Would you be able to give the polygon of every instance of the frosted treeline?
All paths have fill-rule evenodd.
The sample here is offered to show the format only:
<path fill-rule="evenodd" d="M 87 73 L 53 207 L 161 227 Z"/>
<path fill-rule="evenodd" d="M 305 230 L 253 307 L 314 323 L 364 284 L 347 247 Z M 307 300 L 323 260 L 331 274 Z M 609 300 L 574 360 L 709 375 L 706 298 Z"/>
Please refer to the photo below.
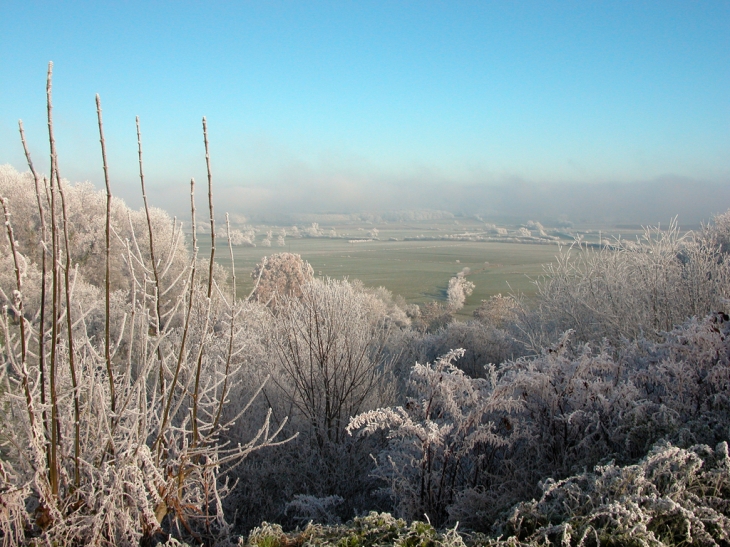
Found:
<path fill-rule="evenodd" d="M 283 529 L 302 526 L 308 542 L 384 543 L 464 545 L 464 541 L 491 544 L 557 544 L 726 545 L 730 540 L 728 437 L 730 433 L 729 211 L 696 233 L 682 235 L 677 225 L 648 229 L 642 239 L 589 248 L 578 244 L 562 251 L 540 280 L 535 302 L 503 294 L 482 302 L 471 321 L 455 321 L 454 315 L 474 288 L 466 269 L 451 278 L 446 303 L 410 304 L 386 290 L 355 281 L 314 278 L 311 266 L 297 254 L 273 252 L 250 272 L 225 271 L 214 263 L 217 251 L 232 254 L 233 244 L 253 244 L 254 232 L 216 226 L 207 127 L 203 122 L 208 175 L 205 214 L 196 211 L 195 182 L 191 181 L 191 216 L 185 225 L 146 203 L 140 126 L 138 136 L 143 210 L 133 211 L 106 191 L 62 179 L 51 129 L 51 174 L 26 173 L 0 166 L 4 232 L 0 250 L 0 337 L 3 365 L 0 375 L 0 536 L 4 545 L 41 544 L 137 545 L 179 541 L 226 545 L 250 530 L 249 544 L 272 547 L 291 543 Z M 212 251 L 202 258 L 196 249 L 203 216 Z M 251 275 L 255 288 L 249 295 L 235 294 L 236 275 Z M 101 106 L 97 104 L 103 163 L 106 167 Z M 273 246 L 274 231 L 263 239 Z"/>

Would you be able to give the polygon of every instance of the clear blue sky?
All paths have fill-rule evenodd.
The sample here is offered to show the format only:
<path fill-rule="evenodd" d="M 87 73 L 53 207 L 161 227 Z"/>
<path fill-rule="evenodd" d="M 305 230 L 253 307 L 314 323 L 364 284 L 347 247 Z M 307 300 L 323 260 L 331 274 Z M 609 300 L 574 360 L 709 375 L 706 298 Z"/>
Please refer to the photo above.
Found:
<path fill-rule="evenodd" d="M 161 197 L 195 178 L 205 180 L 200 116 L 208 117 L 215 181 L 231 208 L 272 207 L 277 200 L 299 200 L 319 193 L 323 209 L 357 207 L 364 199 L 370 207 L 407 206 L 397 188 L 509 185 L 515 180 L 528 185 L 637 184 L 661 180 L 730 184 L 730 1 L 591 2 L 504 1 L 160 2 L 44 2 L 4 0 L 0 6 L 0 161 L 25 169 L 16 121 L 23 118 L 37 164 L 48 166 L 44 104 L 46 63 L 53 59 L 55 119 L 62 174 L 73 180 L 103 181 L 95 122 L 94 94 L 101 94 L 114 192 L 137 204 L 135 115 L 141 116 L 148 182 Z"/>

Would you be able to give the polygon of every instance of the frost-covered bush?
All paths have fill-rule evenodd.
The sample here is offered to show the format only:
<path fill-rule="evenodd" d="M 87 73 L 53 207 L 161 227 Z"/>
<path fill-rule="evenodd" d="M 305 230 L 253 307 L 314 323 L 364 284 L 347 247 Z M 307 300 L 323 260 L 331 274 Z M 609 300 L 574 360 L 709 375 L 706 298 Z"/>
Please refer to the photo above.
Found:
<path fill-rule="evenodd" d="M 684 449 L 667 444 L 659 444 L 638 464 L 620 467 L 610 463 L 560 481 L 549 480 L 544 483 L 541 499 L 518 504 L 493 530 L 502 537 L 489 545 L 640 545 L 663 546 L 688 545 L 727 545 L 730 541 L 730 463 L 727 442 L 722 442 L 714 450 L 703 444 Z"/>
<path fill-rule="evenodd" d="M 104 290 L 85 282 L 79 273 L 72 274 L 67 285 L 63 275 L 44 275 L 47 289 L 45 314 L 16 320 L 23 315 L 23 296 L 16 298 L 2 320 L 4 362 L 2 404 L 8 410 L 0 426 L 4 447 L 3 461 L 8 489 L 19 488 L 24 492 L 24 508 L 15 507 L 9 514 L 16 522 L 6 524 L 17 536 L 42 534 L 48 541 L 135 544 L 141 536 L 166 531 L 195 537 L 227 530 L 220 503 L 228 487 L 218 481 L 216 470 L 240 458 L 257 447 L 272 442 L 267 423 L 250 442 L 223 449 L 217 442 L 238 416 L 225 417 L 222 411 L 240 372 L 238 314 L 243 311 L 213 285 L 210 298 L 197 278 L 194 258 L 191 262 L 175 302 L 168 302 L 169 311 L 158 331 L 151 271 L 145 268 L 143 257 L 129 247 L 128 256 L 133 286 L 143 287 L 143 297 L 132 291 L 129 299 L 110 294 L 111 309 L 105 314 Z M 21 296 L 25 289 L 23 268 L 18 268 L 16 290 Z M 106 322 L 113 337 L 107 354 L 104 335 Z M 64 253 L 57 249 L 57 262 L 65 263 Z M 2 286 L 2 293 L 12 294 L 12 286 Z M 18 263 L 24 262 L 16 248 Z M 18 514 L 24 514 L 20 528 Z"/>
<path fill-rule="evenodd" d="M 402 519 L 397 519 L 389 514 L 372 511 L 369 514 L 357 517 L 344 525 L 326 526 L 311 523 L 303 530 L 297 530 L 286 534 L 281 527 L 264 522 L 249 533 L 246 545 L 253 547 L 284 547 L 294 545 L 331 545 L 361 547 L 375 547 L 392 545 L 406 547 L 465 547 L 465 543 L 455 528 L 440 532 L 429 523 L 418 521 L 409 523 Z"/>
<path fill-rule="evenodd" d="M 730 210 L 724 213 L 715 215 L 710 223 L 702 228 L 699 234 L 699 238 L 702 243 L 710 249 L 719 249 L 724 256 L 730 254 Z M 725 261 L 727 256 L 725 256 L 720 259 Z"/>
<path fill-rule="evenodd" d="M 490 364 L 498 365 L 510 359 L 516 358 L 524 353 L 524 347 L 516 341 L 512 335 L 504 330 L 482 322 L 472 320 L 470 321 L 453 321 L 434 332 L 421 332 L 411 329 L 396 332 L 389 342 L 386 350 L 393 356 L 396 374 L 407 379 L 414 362 L 431 362 L 437 360 L 439 356 L 446 354 L 453 348 L 464 348 L 464 354 L 455 361 L 455 365 L 471 377 L 485 377 Z"/>
<path fill-rule="evenodd" d="M 96 190 L 90 183 L 74 184 L 62 179 L 66 213 L 70 261 L 86 282 L 98 287 L 104 287 L 106 253 L 105 240 L 106 194 Z M 39 272 L 42 256 L 42 230 L 34 179 L 31 173 L 19 173 L 8 164 L 0 167 L 0 195 L 7 197 L 19 253 L 29 259 L 28 267 Z M 111 275 L 110 284 L 111 291 L 120 290 L 129 291 L 132 287 L 132 275 L 128 261 L 127 242 L 132 252 L 146 267 L 152 270 L 146 211 L 132 211 L 120 199 L 112 198 L 111 209 L 112 232 L 110 242 Z M 175 222 L 161 209 L 150 207 L 148 211 L 162 291 L 168 291 L 167 301 L 174 301 L 175 291 L 180 284 L 176 282 L 188 266 L 190 258 L 181 224 Z M 49 206 L 50 187 L 47 179 L 40 179 L 38 184 L 45 208 Z M 37 313 L 39 304 L 28 301 L 25 310 L 28 316 Z M 1 276 L 12 277 L 12 268 L 3 268 Z M 1 258 L 7 263 L 11 258 L 6 248 Z M 50 230 L 50 220 L 46 211 L 45 223 Z M 32 295 L 40 295 L 39 288 L 33 288 Z"/>
<path fill-rule="evenodd" d="M 523 342 L 536 353 L 556 340 L 563 331 L 573 329 L 577 340 L 598 342 L 606 337 L 616 346 L 622 338 L 633 339 L 643 336 L 655 339 L 662 333 L 670 330 L 692 316 L 701 317 L 713 311 L 725 311 L 726 300 L 730 294 L 730 272 L 720 252 L 719 241 L 690 234 L 682 235 L 675 221 L 665 230 L 649 227 L 638 241 L 617 240 L 611 245 L 596 249 L 574 246 L 558 255 L 557 261 L 546 268 L 545 275 L 537 282 L 538 302 L 537 308 L 523 314 L 518 324 Z"/>
<path fill-rule="evenodd" d="M 371 434 L 383 429 L 388 431 L 389 449 L 380 455 L 375 473 L 389 484 L 389 489 L 398 513 L 407 518 L 416 518 L 425 513 L 433 524 L 442 525 L 448 520 L 448 507 L 453 503 L 458 492 L 473 482 L 478 482 L 480 477 L 494 472 L 493 459 L 502 450 L 509 447 L 514 441 L 515 428 L 507 425 L 501 418 L 520 408 L 520 402 L 502 394 L 496 385 L 497 378 L 493 371 L 488 379 L 470 379 L 452 363 L 464 352 L 459 350 L 446 355 L 433 364 L 415 365 L 411 374 L 412 399 L 403 406 L 373 410 L 354 417 L 348 426 L 349 433 L 359 431 L 363 434 Z"/>
<path fill-rule="evenodd" d="M 666 439 L 685 448 L 697 443 L 716 444 L 730 439 L 730 323 L 724 314 L 712 314 L 701 320 L 692 318 L 657 341 L 642 339 L 614 349 L 605 344 L 598 348 L 574 340 L 572 332 L 565 333 L 559 342 L 537 356 L 523 357 L 486 370 L 488 379 L 471 379 L 455 366 L 463 351 L 449 353 L 432 365 L 416 365 L 411 374 L 410 399 L 403 405 L 365 413 L 353 419 L 349 430 L 368 432 L 385 430 L 391 442 L 379 455 L 375 474 L 390 482 L 389 490 L 401 515 L 416 518 L 423 511 L 438 522 L 460 522 L 473 529 L 485 530 L 500 511 L 519 501 L 536 495 L 539 482 L 551 478 L 559 480 L 613 458 L 620 464 L 636 462 L 659 440 Z M 481 434 L 487 439 L 475 443 Z"/>
<path fill-rule="evenodd" d="M 413 327 L 422 332 L 434 332 L 446 326 L 454 320 L 454 310 L 447 304 L 434 301 L 430 301 L 411 311 L 412 323 Z"/>
<path fill-rule="evenodd" d="M 344 502 L 342 496 L 332 495 L 324 497 L 319 497 L 308 495 L 299 494 L 294 496 L 293 500 L 287 504 L 286 513 L 294 513 L 296 521 L 305 523 L 314 521 L 318 523 L 330 525 L 340 523 L 340 518 L 331 510 Z"/>
<path fill-rule="evenodd" d="M 640 404 L 642 396 L 632 383 L 624 363 L 614 360 L 608 346 L 595 351 L 587 344 L 574 347 L 569 331 L 562 338 L 560 342 L 536 358 L 521 358 L 501 368 L 500 383 L 515 398 L 520 400 L 522 407 L 518 419 L 525 434 L 515 448 L 515 455 L 519 457 L 522 475 L 533 483 L 547 476 L 563 477 L 576 472 L 624 449 L 622 420 Z"/>
<path fill-rule="evenodd" d="M 383 351 L 386 341 L 396 327 L 397 309 L 388 293 L 367 289 L 358 283 L 316 279 L 302 285 L 300 295 L 284 297 L 269 318 L 267 336 L 268 357 L 261 364 L 273 375 L 259 402 L 271 407 L 275 423 L 285 415 L 291 418 L 284 430 L 288 433 L 298 433 L 298 437 L 290 443 L 249 459 L 241 468 L 242 481 L 239 490 L 230 498 L 240 507 L 257 507 L 238 517 L 243 529 L 264 520 L 270 520 L 293 526 L 308 514 L 302 500 L 342 499 L 341 503 L 330 506 L 326 512 L 314 512 L 320 522 L 345 521 L 364 508 L 379 508 L 380 504 L 373 494 L 378 482 L 368 475 L 371 461 L 369 454 L 380 450 L 379 438 L 355 439 L 343 433 L 349 417 L 355 413 L 393 403 L 396 387 L 390 372 L 390 361 Z"/>
<path fill-rule="evenodd" d="M 400 329 L 404 329 L 411 324 L 411 320 L 406 311 L 408 306 L 401 295 L 394 296 L 392 292 L 381 286 L 374 288 L 366 287 L 360 280 L 352 280 L 351 284 L 356 292 L 362 293 L 368 296 L 367 305 L 370 309 L 370 313 L 374 316 L 383 318 L 388 324 Z"/>
<path fill-rule="evenodd" d="M 274 379 L 288 402 L 308 426 L 319 443 L 341 441 L 349 418 L 368 407 L 372 408 L 387 400 L 388 367 L 381 359 L 384 345 L 389 332 L 389 326 L 383 317 L 371 313 L 370 296 L 355 290 L 349 282 L 329 279 L 321 280 L 315 279 L 301 286 L 301 295 L 287 298 L 281 304 L 270 344 L 278 372 Z"/>
<path fill-rule="evenodd" d="M 667 409 L 676 425 L 667 436 L 675 443 L 685 447 L 698 443 L 714 445 L 730 438 L 730 322 L 726 314 L 716 313 L 701 319 L 693 318 L 665 335 L 664 340 L 653 344 L 641 339 L 630 346 L 625 358 L 630 365 L 630 380 L 651 405 Z"/>
<path fill-rule="evenodd" d="M 491 297 L 487 300 L 482 300 L 481 303 L 473 313 L 475 319 L 481 322 L 498 328 L 502 328 L 517 321 L 520 306 L 516 299 L 511 296 L 502 296 L 501 293 Z"/>

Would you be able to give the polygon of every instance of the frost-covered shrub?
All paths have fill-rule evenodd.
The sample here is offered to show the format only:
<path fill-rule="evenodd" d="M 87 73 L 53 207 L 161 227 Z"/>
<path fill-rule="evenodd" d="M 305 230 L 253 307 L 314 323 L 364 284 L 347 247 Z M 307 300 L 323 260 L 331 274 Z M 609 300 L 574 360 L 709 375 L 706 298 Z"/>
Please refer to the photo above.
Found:
<path fill-rule="evenodd" d="M 389 342 L 386 350 L 395 359 L 394 368 L 399 378 L 407 378 L 414 362 L 433 362 L 454 348 L 464 348 L 464 354 L 455 361 L 455 365 L 471 377 L 485 377 L 490 364 L 498 365 L 510 359 L 514 359 L 524 353 L 524 348 L 506 331 L 480 321 L 454 321 L 433 332 L 420 332 L 413 329 L 409 329 L 397 332 Z M 399 393 L 405 393 L 402 388 Z"/>
<path fill-rule="evenodd" d="M 719 249 L 724 256 L 730 254 L 730 210 L 724 213 L 715 215 L 712 220 L 708 225 L 704 226 L 699 235 L 700 240 L 708 249 Z M 726 261 L 726 256 L 721 259 Z"/>
<path fill-rule="evenodd" d="M 533 482 L 548 476 L 564 477 L 624 449 L 621 424 L 623 417 L 634 409 L 643 396 L 630 381 L 624 364 L 614 359 L 608 346 L 595 351 L 587 344 L 574 347 L 571 337 L 572 332 L 567 332 L 560 342 L 536 358 L 522 358 L 506 365 L 501 370 L 500 383 L 515 398 L 521 401 L 522 411 L 518 418 L 525 433 L 515 451 L 521 462 L 521 472 Z"/>
<path fill-rule="evenodd" d="M 519 409 L 520 403 L 503 394 L 496 386 L 496 376 L 493 372 L 488 379 L 470 379 L 452 363 L 464 352 L 459 350 L 446 355 L 433 364 L 415 365 L 411 374 L 412 399 L 403 407 L 383 408 L 358 415 L 351 420 L 347 431 L 371 434 L 379 430 L 387 430 L 390 441 L 388 450 L 380 454 L 375 473 L 389 484 L 389 490 L 399 514 L 407 518 L 416 518 L 425 513 L 434 524 L 440 525 L 448 521 L 448 508 L 462 488 L 495 471 L 492 466 L 494 456 L 514 442 L 515 429 L 497 418 Z"/>
<path fill-rule="evenodd" d="M 301 295 L 282 298 L 267 324 L 267 358 L 262 361 L 262 367 L 273 375 L 260 401 L 271 407 L 274 421 L 290 416 L 284 432 L 299 435 L 293 442 L 252 458 L 242 464 L 240 489 L 230 499 L 240 507 L 256 506 L 256 512 L 249 510 L 238 518 L 244 529 L 265 519 L 292 525 L 296 525 L 306 512 L 302 504 L 289 505 L 297 500 L 333 499 L 337 495 L 343 502 L 329 508 L 327 514 L 319 513 L 320 521 L 346 520 L 365 508 L 381 507 L 373 492 L 379 484 L 369 475 L 371 460 L 368 454 L 381 450 L 379 438 L 355 439 L 346 435 L 343 430 L 352 414 L 393 403 L 395 387 L 390 370 L 390 362 L 383 352 L 384 345 L 395 325 L 398 310 L 387 293 L 366 289 L 359 283 L 317 279 L 301 285 Z"/>
<path fill-rule="evenodd" d="M 479 321 L 498 328 L 502 328 L 517 321 L 520 305 L 513 296 L 502 296 L 501 293 L 491 297 L 487 300 L 483 300 L 477 309 L 473 313 L 474 317 Z"/>
<path fill-rule="evenodd" d="M 389 324 L 400 329 L 410 326 L 411 320 L 406 311 L 407 305 L 404 298 L 400 296 L 394 296 L 392 292 L 381 286 L 374 288 L 366 287 L 360 280 L 353 280 L 351 284 L 356 292 L 362 293 L 368 295 L 367 305 L 370 309 L 373 316 L 382 317 Z"/>
<path fill-rule="evenodd" d="M 673 416 L 673 421 L 677 424 L 669 436 L 672 441 L 685 447 L 698 443 L 713 445 L 730 438 L 730 322 L 724 313 L 716 313 L 701 319 L 693 318 L 665 335 L 664 340 L 654 344 L 640 339 L 628 349 L 626 359 L 631 365 L 631 381 L 652 404 L 666 408 Z"/>
<path fill-rule="evenodd" d="M 284 429 L 288 434 L 299 429 L 298 437 L 284 445 L 253 454 L 244 461 L 238 469 L 239 485 L 226 500 L 232 513 L 237 512 L 237 530 L 246 531 L 257 525 L 263 520 L 280 523 L 286 527 L 301 525 L 306 515 L 320 523 L 346 521 L 364 510 L 387 510 L 390 505 L 389 500 L 377 491 L 383 484 L 370 475 L 372 464 L 370 454 L 379 452 L 384 445 L 378 435 L 364 439 L 346 439 L 338 444 L 327 443 L 319 447 L 306 426 L 299 421 Z M 326 512 L 309 513 L 286 508 L 298 497 L 309 499 L 325 499 L 333 496 L 341 497 L 342 503 L 328 506 Z"/>
<path fill-rule="evenodd" d="M 692 234 L 682 235 L 674 221 L 667 230 L 648 228 L 642 239 L 636 241 L 618 240 L 612 245 L 594 249 L 575 246 L 559 254 L 556 262 L 546 268 L 545 276 L 538 280 L 538 305 L 534 310 L 525 312 L 518 323 L 523 343 L 535 352 L 554 342 L 562 332 L 572 328 L 577 340 L 598 342 L 607 337 L 616 347 L 622 338 L 635 339 L 641 336 L 657 339 L 662 332 L 669 331 L 691 316 L 701 317 L 713 311 L 725 311 L 726 300 L 730 294 L 730 272 L 721 257 L 719 247 L 708 245 L 707 240 Z"/>
<path fill-rule="evenodd" d="M 228 488 L 218 480 L 216 471 L 273 440 L 267 419 L 252 440 L 225 449 L 217 443 L 239 417 L 222 411 L 241 372 L 239 328 L 237 324 L 238 309 L 217 289 L 209 299 L 196 277 L 193 259 L 176 302 L 171 302 L 165 323 L 157 330 L 155 299 L 148 292 L 145 298 L 138 298 L 135 291 L 125 298 L 120 291 L 110 294 L 111 309 L 105 314 L 104 290 L 87 283 L 77 273 L 67 285 L 62 276 L 45 280 L 48 291 L 43 338 L 39 315 L 16 322 L 8 313 L 2 319 L 4 363 L 1 380 L 7 387 L 0 397 L 7 412 L 0 425 L 0 434 L 6 447 L 2 459 L 10 490 L 25 491 L 24 510 L 16 507 L 9 511 L 4 526 L 12 528 L 15 535 L 41 535 L 50 542 L 130 545 L 161 531 L 189 535 L 224 533 L 227 529 L 220 503 Z M 133 285 L 143 288 L 153 272 L 145 269 L 143 258 L 129 249 Z M 15 318 L 22 316 L 22 297 L 11 303 Z M 105 329 L 108 322 L 111 345 L 105 358 Z M 18 514 L 24 514 L 22 531 L 18 527 Z M 2 293 L 9 294 L 12 287 L 2 286 Z M 179 321 L 170 320 L 175 313 L 181 316 Z M 26 276 L 18 269 L 21 284 Z"/>
<path fill-rule="evenodd" d="M 496 523 L 494 529 L 501 537 L 490 545 L 650 545 L 663 546 L 686 545 L 726 545 L 730 540 L 730 463 L 727 443 L 723 441 L 714 450 L 704 444 L 685 449 L 659 443 L 639 464 L 622 467 L 611 464 L 596 467 L 593 472 L 579 474 L 560 481 L 545 481 L 541 499 L 519 504 L 500 522 Z"/>
<path fill-rule="evenodd" d="M 278 373 L 274 379 L 288 402 L 308 426 L 319 443 L 341 441 L 350 416 L 387 401 L 389 371 L 380 358 L 390 329 L 383 317 L 371 313 L 369 296 L 355 290 L 349 282 L 343 281 L 315 279 L 301 286 L 301 295 L 287 298 L 281 304 L 271 342 L 271 346 Z"/>
<path fill-rule="evenodd" d="M 415 329 L 424 332 L 434 332 L 444 327 L 454 320 L 454 311 L 449 305 L 434 301 L 429 301 L 411 312 L 412 318 L 412 324 Z"/>
<path fill-rule="evenodd" d="M 465 543 L 456 529 L 448 529 L 441 532 L 428 523 L 420 521 L 409 523 L 402 519 L 397 519 L 389 514 L 371 511 L 368 515 L 357 517 L 343 525 L 325 526 L 310 523 L 304 530 L 285 533 L 280 526 L 264 523 L 250 532 L 246 545 L 260 547 L 284 547 L 294 545 L 332 545 L 358 547 L 400 546 L 405 547 L 465 547 Z"/>
<path fill-rule="evenodd" d="M 517 502 L 535 496 L 539 482 L 551 478 L 559 480 L 611 459 L 623 465 L 637 461 L 657 442 L 665 438 L 684 447 L 697 443 L 716 444 L 730 439 L 730 323 L 724 314 L 712 314 L 701 320 L 691 319 L 658 340 L 637 340 L 615 349 L 606 344 L 598 348 L 574 340 L 572 331 L 564 334 L 560 341 L 537 356 L 523 357 L 487 370 L 488 380 L 471 379 L 455 366 L 464 350 L 450 353 L 432 366 L 416 365 L 411 374 L 411 398 L 402 406 L 365 413 L 351 421 L 351 430 L 386 430 L 391 443 L 379 454 L 375 475 L 390 481 L 390 491 L 401 514 L 416 517 L 420 510 L 439 522 L 461 522 L 472 529 L 485 530 L 499 512 Z M 469 444 L 470 428 L 484 428 L 486 423 L 492 435 L 485 444 Z M 432 500 L 439 500 L 439 511 L 433 509 Z"/>
<path fill-rule="evenodd" d="M 69 250 L 72 264 L 87 282 L 98 287 L 104 286 L 106 248 L 105 239 L 106 195 L 88 183 L 72 184 L 62 179 L 67 212 Z M 31 173 L 19 173 L 10 166 L 4 164 L 0 169 L 0 195 L 7 196 L 19 252 L 40 268 L 43 247 L 41 243 L 42 235 L 41 221 L 35 191 L 35 182 Z M 132 211 L 119 198 L 112 198 L 111 207 L 112 231 L 111 244 L 111 290 L 130 290 L 132 286 L 130 267 L 128 263 L 127 241 L 131 247 L 132 253 L 140 259 L 146 268 L 152 269 L 149 242 L 147 219 L 144 211 Z M 150 206 L 149 211 L 155 249 L 163 290 L 174 290 L 175 281 L 187 267 L 190 259 L 182 227 L 179 223 L 175 224 L 166 212 Z M 41 194 L 50 194 L 49 183 L 39 180 Z M 50 228 L 50 217 L 45 211 L 45 223 Z M 48 200 L 43 197 L 44 207 L 48 207 Z"/>
<path fill-rule="evenodd" d="M 319 497 L 308 495 L 299 494 L 294 496 L 293 500 L 287 504 L 286 512 L 294 514 L 297 521 L 306 523 L 312 521 L 323 524 L 336 524 L 340 522 L 340 517 L 331 510 L 344 502 L 342 496 L 334 495 L 323 497 Z"/>

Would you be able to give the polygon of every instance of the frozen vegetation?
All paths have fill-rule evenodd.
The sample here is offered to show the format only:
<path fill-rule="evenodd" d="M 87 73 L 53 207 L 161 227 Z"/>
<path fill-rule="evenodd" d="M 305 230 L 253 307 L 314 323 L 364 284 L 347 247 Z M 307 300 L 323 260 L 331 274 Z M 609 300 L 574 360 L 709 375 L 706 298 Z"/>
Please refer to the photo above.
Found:
<path fill-rule="evenodd" d="M 250 295 L 236 294 L 236 273 L 216 266 L 216 253 L 231 253 L 231 246 L 261 244 L 254 229 L 217 224 L 211 197 L 203 215 L 197 214 L 191 182 L 191 220 L 184 226 L 146 203 L 140 135 L 140 181 L 146 207 L 133 212 L 107 190 L 67 182 L 60 175 L 51 132 L 51 173 L 23 172 L 0 166 L 0 193 L 5 221 L 0 253 L 0 339 L 3 362 L 0 393 L 0 537 L 4 545 L 248 544 L 263 547 L 306 545 L 372 546 L 553 545 L 730 545 L 730 320 L 728 316 L 730 211 L 697 232 L 683 235 L 674 223 L 665 230 L 649 229 L 639 241 L 566 248 L 539 281 L 536 301 L 501 295 L 482 302 L 471 321 L 453 320 L 473 288 L 466 268 L 450 280 L 446 302 L 412 306 L 386 290 L 344 280 L 318 278 L 299 254 L 273 252 L 250 273 L 256 286 Z M 263 240 L 272 248 L 289 237 L 338 237 L 314 223 L 305 229 L 268 230 Z M 551 239 L 535 221 L 513 237 Z M 209 256 L 198 255 L 198 234 L 203 223 L 212 245 Z M 207 194 L 214 183 L 208 164 Z"/>

